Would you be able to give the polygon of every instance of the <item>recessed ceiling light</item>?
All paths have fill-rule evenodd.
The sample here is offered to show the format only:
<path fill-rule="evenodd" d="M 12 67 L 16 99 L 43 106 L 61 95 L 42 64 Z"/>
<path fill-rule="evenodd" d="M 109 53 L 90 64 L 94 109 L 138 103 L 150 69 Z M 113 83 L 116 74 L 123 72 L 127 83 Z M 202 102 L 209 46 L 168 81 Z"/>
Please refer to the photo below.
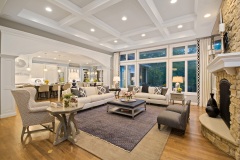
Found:
<path fill-rule="evenodd" d="M 117 43 L 119 41 L 115 40 L 114 39 L 114 43 Z"/>
<path fill-rule="evenodd" d="M 50 7 L 46 7 L 45 10 L 48 12 L 52 12 L 52 9 Z"/>
<path fill-rule="evenodd" d="M 57 52 L 59 51 L 55 51 L 53 52 Z"/>
<path fill-rule="evenodd" d="M 91 32 L 95 32 L 95 29 L 93 28 L 90 29 Z"/>
<path fill-rule="evenodd" d="M 208 13 L 204 15 L 204 18 L 207 18 L 211 16 L 212 15 Z"/>
<path fill-rule="evenodd" d="M 126 21 L 127 19 L 126 15 L 125 17 L 124 15 L 122 18 L 123 21 Z"/>
<path fill-rule="evenodd" d="M 88 63 L 89 62 L 85 63 L 88 64 Z"/>
<path fill-rule="evenodd" d="M 171 1 L 169 2 L 173 4 L 177 2 L 177 0 L 171 0 Z"/>
<path fill-rule="evenodd" d="M 145 37 L 147 35 L 145 34 L 141 34 L 142 37 Z"/>
<path fill-rule="evenodd" d="M 40 57 L 42 56 L 37 56 Z"/>
<path fill-rule="evenodd" d="M 56 60 L 56 58 L 53 59 Z"/>
<path fill-rule="evenodd" d="M 70 62 L 72 60 L 67 60 Z"/>
<path fill-rule="evenodd" d="M 183 27 L 183 25 L 178 25 L 177 29 L 178 27 L 179 29 Z"/>

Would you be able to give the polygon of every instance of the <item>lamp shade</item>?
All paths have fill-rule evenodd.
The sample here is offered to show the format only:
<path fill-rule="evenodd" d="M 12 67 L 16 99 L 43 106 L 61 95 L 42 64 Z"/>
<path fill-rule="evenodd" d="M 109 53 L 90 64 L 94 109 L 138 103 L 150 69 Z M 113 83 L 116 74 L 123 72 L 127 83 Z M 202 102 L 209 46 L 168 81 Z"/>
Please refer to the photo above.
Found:
<path fill-rule="evenodd" d="M 120 77 L 118 76 L 114 76 L 113 81 L 117 82 L 120 81 Z"/>
<path fill-rule="evenodd" d="M 172 82 L 181 83 L 183 83 L 183 77 L 181 76 L 174 76 Z"/>

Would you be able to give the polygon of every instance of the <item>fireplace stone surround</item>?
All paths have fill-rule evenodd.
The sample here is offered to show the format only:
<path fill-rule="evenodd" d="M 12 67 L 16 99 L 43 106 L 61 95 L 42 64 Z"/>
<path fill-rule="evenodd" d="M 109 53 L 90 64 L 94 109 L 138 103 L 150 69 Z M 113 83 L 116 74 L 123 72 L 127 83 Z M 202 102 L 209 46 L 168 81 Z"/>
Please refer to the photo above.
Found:
<path fill-rule="evenodd" d="M 213 144 L 226 153 L 238 160 L 240 160 L 240 51 L 235 53 L 219 54 L 211 61 L 207 67 L 208 71 L 216 76 L 216 90 L 215 97 L 219 108 L 220 104 L 220 89 L 219 85 L 221 80 L 226 79 L 230 84 L 230 104 L 229 108 L 230 116 L 230 127 L 229 129 L 220 117 L 214 119 L 214 118 L 209 117 L 205 114 L 201 115 L 199 118 L 201 125 L 201 129 L 203 136 L 210 140 Z"/>

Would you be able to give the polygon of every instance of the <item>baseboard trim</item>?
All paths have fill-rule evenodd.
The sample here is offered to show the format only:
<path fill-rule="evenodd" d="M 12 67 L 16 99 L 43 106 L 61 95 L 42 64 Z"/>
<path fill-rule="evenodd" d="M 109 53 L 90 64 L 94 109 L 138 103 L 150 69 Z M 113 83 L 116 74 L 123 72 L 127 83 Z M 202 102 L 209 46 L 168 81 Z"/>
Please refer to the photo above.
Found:
<path fill-rule="evenodd" d="M 0 119 L 4 118 L 13 117 L 11 116 L 16 116 L 16 112 L 9 112 L 11 113 L 2 114 L 0 115 Z"/>

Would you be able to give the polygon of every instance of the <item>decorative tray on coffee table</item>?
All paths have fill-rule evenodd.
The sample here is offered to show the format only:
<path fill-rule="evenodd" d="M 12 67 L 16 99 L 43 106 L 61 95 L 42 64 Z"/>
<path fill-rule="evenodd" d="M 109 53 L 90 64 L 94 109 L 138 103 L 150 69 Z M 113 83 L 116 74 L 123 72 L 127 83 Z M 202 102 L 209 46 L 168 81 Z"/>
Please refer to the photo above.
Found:
<path fill-rule="evenodd" d="M 130 99 L 128 100 L 124 99 L 120 99 L 120 101 L 125 102 L 130 102 L 128 103 L 132 102 L 136 102 L 136 99 Z"/>

